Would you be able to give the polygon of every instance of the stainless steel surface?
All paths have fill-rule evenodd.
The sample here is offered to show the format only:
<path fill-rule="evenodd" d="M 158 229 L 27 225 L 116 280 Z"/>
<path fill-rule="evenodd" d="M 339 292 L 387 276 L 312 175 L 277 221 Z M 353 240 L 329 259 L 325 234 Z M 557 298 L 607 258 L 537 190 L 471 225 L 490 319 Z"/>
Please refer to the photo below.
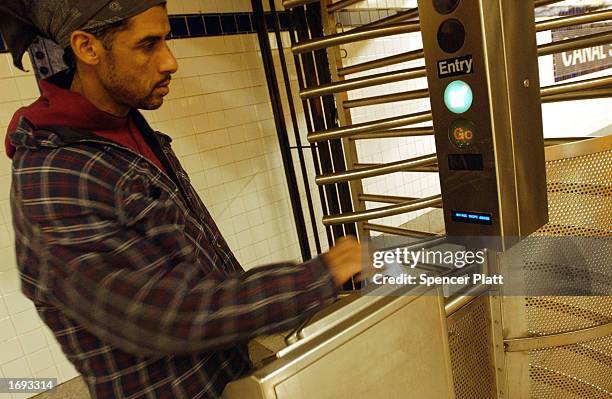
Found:
<path fill-rule="evenodd" d="M 352 108 L 395 102 L 427 98 L 429 97 L 429 93 L 428 89 L 421 89 L 419 90 L 415 90 L 403 92 L 368 97 L 345 101 L 343 105 L 345 109 Z"/>
<path fill-rule="evenodd" d="M 364 1 L 365 0 L 342 0 L 335 3 L 330 4 L 328 7 L 329 12 L 334 12 L 342 9 L 354 4 Z M 291 8 L 319 2 L 319 0 L 283 0 L 282 5 L 286 8 Z"/>
<path fill-rule="evenodd" d="M 416 173 L 438 173 L 439 171 L 437 164 L 433 163 L 429 165 L 418 166 L 407 169 L 399 172 Z M 379 163 L 371 164 L 365 164 L 359 163 L 354 165 L 355 169 L 367 168 L 372 167 L 381 167 L 386 164 L 377 164 Z"/>
<path fill-rule="evenodd" d="M 609 399 L 612 395 L 612 378 L 610 378 L 610 365 L 612 361 L 612 334 L 606 337 L 573 345 L 534 350 L 528 353 L 530 383 L 529 385 L 531 397 L 541 399 Z"/>
<path fill-rule="evenodd" d="M 447 317 L 452 315 L 467 305 L 475 299 L 486 293 L 491 287 L 488 285 L 477 285 L 468 288 L 467 290 L 463 291 L 447 300 L 445 305 L 445 309 Z"/>
<path fill-rule="evenodd" d="M 536 23 L 536 31 L 542 31 L 561 28 L 580 24 L 604 21 L 612 19 L 612 10 L 604 10 L 600 11 L 588 13 L 557 18 L 541 21 Z"/>
<path fill-rule="evenodd" d="M 406 197 L 398 196 L 383 195 L 367 194 L 362 194 L 357 197 L 361 201 L 373 202 L 384 203 L 399 204 L 410 201 L 415 201 L 420 199 L 417 198 Z M 435 205 L 437 207 L 441 205 Z"/>
<path fill-rule="evenodd" d="M 612 151 L 612 136 L 602 136 L 602 137 L 582 139 L 574 142 L 553 146 L 545 147 L 545 155 L 550 171 L 555 173 L 554 177 L 560 180 L 563 180 L 563 174 L 570 171 L 573 166 L 578 166 L 583 160 L 579 159 L 572 161 L 572 158 L 576 158 L 584 156 L 590 156 L 596 158 L 593 160 L 599 160 L 598 153 L 601 153 L 603 162 L 601 170 L 588 170 L 589 165 L 581 165 L 579 169 L 581 173 L 590 174 L 594 177 L 603 173 L 603 177 L 610 178 L 610 174 L 612 170 L 609 165 L 609 151 Z M 563 164 L 568 166 L 557 165 L 551 161 L 566 160 Z"/>
<path fill-rule="evenodd" d="M 411 51 L 378 59 L 349 66 L 338 68 L 338 74 L 342 76 L 379 68 L 419 59 L 424 58 L 423 50 L 421 49 Z"/>
<path fill-rule="evenodd" d="M 426 75 L 425 68 L 421 67 L 416 67 L 399 71 L 395 71 L 357 78 L 342 80 L 316 87 L 312 87 L 306 88 L 300 92 L 300 96 L 304 99 L 312 98 L 368 87 L 376 86 L 380 85 L 423 77 Z"/>
<path fill-rule="evenodd" d="M 560 84 L 549 86 L 542 87 L 541 92 L 541 96 L 543 97 L 567 93 L 571 92 L 582 91 L 590 89 L 600 88 L 612 85 L 612 76 L 606 76 L 602 77 L 587 79 L 575 82 Z"/>
<path fill-rule="evenodd" d="M 541 7 L 553 4 L 562 2 L 567 0 L 535 0 L 534 3 L 535 8 Z"/>
<path fill-rule="evenodd" d="M 448 318 L 449 340 L 453 378 L 454 391 L 457 399 L 472 399 L 497 398 L 496 391 L 494 358 L 492 349 L 492 323 L 490 317 L 488 296 L 483 295 L 473 299 L 464 306 L 451 314 Z"/>
<path fill-rule="evenodd" d="M 433 135 L 434 133 L 433 127 L 421 127 L 417 128 L 405 128 L 386 130 L 375 131 L 370 133 L 362 133 L 351 136 L 351 140 L 364 140 L 373 139 L 390 138 L 405 137 L 426 136 Z"/>
<path fill-rule="evenodd" d="M 572 289 L 582 292 L 584 296 L 505 296 L 503 302 L 504 326 L 508 372 L 507 390 L 510 398 L 527 397 L 542 399 L 573 398 L 585 399 L 611 397 L 610 365 L 612 361 L 612 296 L 589 296 L 590 289 L 600 287 L 578 277 L 572 283 Z M 612 190 L 612 136 L 591 139 L 579 139 L 575 142 L 546 147 L 547 179 L 549 194 L 549 223 L 537 231 L 536 235 L 546 237 L 585 237 L 582 248 L 574 250 L 589 254 L 590 261 L 580 273 L 574 272 L 577 277 L 593 275 L 600 276 L 592 281 L 604 283 L 610 278 L 610 249 L 605 240 L 593 241 L 592 237 L 612 238 Z M 533 289 L 545 282 L 554 288 L 559 275 L 567 274 L 574 265 L 556 262 L 551 258 L 549 264 L 517 264 L 516 255 L 513 260 L 502 257 L 501 270 L 522 268 L 524 290 Z M 543 249 L 536 245 L 519 249 L 522 256 L 541 253 Z"/>
<path fill-rule="evenodd" d="M 365 167 L 347 171 L 317 176 L 315 180 L 317 184 L 321 185 L 326 184 L 332 184 L 340 182 L 378 176 L 396 172 L 409 170 L 421 166 L 430 165 L 436 162 L 436 158 L 435 153 L 414 158 L 371 167 Z"/>
<path fill-rule="evenodd" d="M 584 342 L 591 341 L 609 336 L 612 336 L 612 322 L 609 323 L 579 330 L 575 330 L 568 332 L 534 337 L 509 339 L 504 341 L 506 351 L 511 352 L 537 350 L 545 348 L 558 347 L 577 344 Z"/>
<path fill-rule="evenodd" d="M 538 56 L 543 56 L 566 51 L 600 45 L 610 43 L 612 42 L 612 30 L 604 32 L 586 35 L 547 44 L 539 45 L 538 48 Z"/>
<path fill-rule="evenodd" d="M 370 27 L 371 26 L 379 26 L 387 24 L 395 23 L 413 19 L 418 18 L 418 8 L 414 8 L 406 10 L 397 12 L 396 14 L 380 19 L 369 24 L 364 26 Z"/>
<path fill-rule="evenodd" d="M 381 397 L 400 398 L 408 392 L 418 398 L 453 398 L 446 320 L 441 295 L 433 291 L 425 292 L 397 291 L 396 295 L 385 294 L 375 298 L 366 298 L 339 322 L 326 325 L 287 348 L 280 357 L 245 377 L 229 384 L 223 394 L 224 399 L 307 399 L 336 399 L 341 396 L 357 399 L 368 399 Z"/>
<path fill-rule="evenodd" d="M 414 237 L 421 238 L 438 236 L 438 234 L 436 233 L 424 231 L 419 231 L 398 227 L 388 226 L 379 224 L 369 223 L 364 223 L 364 229 L 368 231 L 374 231 L 388 234 L 397 236 Z"/>
<path fill-rule="evenodd" d="M 412 212 L 432 207 L 436 207 L 442 204 L 441 195 L 436 195 L 430 197 L 408 201 L 404 203 L 360 211 L 343 213 L 338 215 L 328 215 L 323 217 L 323 225 L 331 225 L 365 221 Z"/>
<path fill-rule="evenodd" d="M 436 146 L 445 214 L 446 234 L 457 237 L 502 237 L 497 244 L 501 247 L 508 247 L 515 238 L 527 236 L 546 222 L 546 188 L 540 94 L 533 5 L 528 2 L 513 2 L 502 0 L 474 2 L 461 1 L 452 16 L 461 20 L 468 31 L 462 49 L 452 54 L 445 53 L 440 47 L 437 35 L 438 27 L 449 17 L 436 12 L 431 0 L 420 0 L 419 10 L 436 138 Z M 457 78 L 469 83 L 473 92 L 473 102 L 469 110 L 459 115 L 449 111 L 444 103 L 443 94 L 448 84 Z M 469 119 L 477 128 L 471 147 L 459 150 L 449 139 L 449 127 L 458 118 Z M 471 56 L 473 72 L 450 78 L 439 78 L 438 61 L 462 56 Z M 482 157 L 482 170 L 457 170 L 450 167 L 448 154 L 471 154 Z M 492 218 L 492 225 L 474 224 L 453 220 L 450 210 L 462 210 L 490 214 Z M 525 80 L 531 81 L 529 88 L 522 85 Z"/>
<path fill-rule="evenodd" d="M 330 3 L 327 7 L 327 11 L 331 13 L 341 10 L 350 6 L 364 1 L 365 0 L 341 0 L 334 3 Z"/>
<path fill-rule="evenodd" d="M 346 126 L 320 131 L 314 132 L 308 135 L 309 142 L 313 143 L 321 141 L 349 137 L 359 134 L 376 132 L 377 131 L 402 127 L 432 120 L 432 113 L 426 110 L 425 112 L 415 113 L 377 120 Z"/>
<path fill-rule="evenodd" d="M 327 54 L 332 80 L 332 82 L 342 82 L 345 78 L 337 73 L 338 68 L 342 66 L 342 59 L 338 46 L 327 50 Z M 348 99 L 347 92 L 335 93 L 337 119 L 340 125 L 344 126 L 348 126 L 353 124 L 352 116 L 350 112 L 346 112 L 343 106 L 344 101 Z M 344 151 L 345 164 L 347 169 L 354 169 L 355 165 L 358 161 L 358 155 L 356 142 L 347 138 L 342 138 L 341 140 Z M 355 211 L 362 211 L 366 209 L 365 203 L 358 201 L 357 197 L 363 193 L 363 185 L 361 180 L 349 180 L 350 193 L 352 201 L 352 209 Z M 334 35 L 338 33 L 338 25 L 334 14 L 325 11 L 325 1 L 323 4 L 323 17 L 322 19 L 324 31 L 326 35 Z M 361 223 L 357 223 L 357 232 L 358 238 L 362 241 L 367 239 L 367 234 Z"/>
<path fill-rule="evenodd" d="M 589 90 L 577 91 L 554 95 L 550 95 L 542 98 L 542 102 L 545 103 L 582 100 L 592 99 L 607 98 L 612 97 L 612 87 L 606 87 L 608 88 Z"/>
<path fill-rule="evenodd" d="M 376 27 L 365 30 L 353 31 L 338 33 L 317 39 L 313 39 L 301 42 L 293 46 L 292 50 L 295 54 L 299 54 L 307 52 L 326 48 L 363 40 L 400 34 L 414 32 L 418 32 L 420 28 L 418 22 L 407 22 L 388 26 Z"/>
<path fill-rule="evenodd" d="M 283 0 L 282 3 L 283 7 L 287 8 L 291 8 L 299 6 L 301 6 L 318 2 L 320 0 Z"/>

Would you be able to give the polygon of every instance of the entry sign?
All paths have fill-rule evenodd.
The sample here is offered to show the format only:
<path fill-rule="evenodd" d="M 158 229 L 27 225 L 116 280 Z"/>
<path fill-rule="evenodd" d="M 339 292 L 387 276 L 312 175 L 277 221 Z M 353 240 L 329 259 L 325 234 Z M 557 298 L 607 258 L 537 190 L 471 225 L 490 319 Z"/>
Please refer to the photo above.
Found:
<path fill-rule="evenodd" d="M 437 62 L 438 68 L 438 76 L 440 79 L 444 78 L 465 75 L 474 73 L 474 66 L 473 59 L 472 55 L 467 55 L 459 57 L 443 60 Z"/>

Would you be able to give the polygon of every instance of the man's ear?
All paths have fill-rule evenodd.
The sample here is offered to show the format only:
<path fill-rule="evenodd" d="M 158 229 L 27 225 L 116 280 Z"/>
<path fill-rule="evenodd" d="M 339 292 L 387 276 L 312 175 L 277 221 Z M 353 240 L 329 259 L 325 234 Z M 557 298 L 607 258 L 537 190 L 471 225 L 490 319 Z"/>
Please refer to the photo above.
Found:
<path fill-rule="evenodd" d="M 88 32 L 77 30 L 72 33 L 70 39 L 70 45 L 74 54 L 75 59 L 89 65 L 96 65 L 100 62 L 101 56 L 104 51 L 101 41 Z"/>

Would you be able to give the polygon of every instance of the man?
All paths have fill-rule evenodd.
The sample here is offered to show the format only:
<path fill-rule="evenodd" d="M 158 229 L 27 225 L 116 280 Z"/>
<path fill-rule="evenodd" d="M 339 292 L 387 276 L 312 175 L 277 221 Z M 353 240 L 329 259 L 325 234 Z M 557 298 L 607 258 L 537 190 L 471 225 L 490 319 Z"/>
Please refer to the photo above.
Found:
<path fill-rule="evenodd" d="M 355 240 L 344 240 L 326 254 L 305 264 L 279 264 L 243 271 L 192 186 L 171 149 L 169 137 L 152 130 L 137 110 L 160 108 L 178 66 L 165 41 L 170 29 L 164 0 L 137 1 L 11 0 L 0 5 L 0 26 L 17 64 L 35 33 L 47 36 L 66 48 L 73 69 L 41 82 L 42 96 L 33 104 L 18 111 L 10 124 L 6 151 L 13 160 L 13 184 L 11 196 L 18 266 L 22 277 L 22 291 L 34 302 L 41 317 L 52 330 L 66 355 L 85 379 L 93 398 L 219 398 L 226 384 L 244 373 L 249 365 L 245 342 L 256 336 L 289 329 L 333 299 L 340 285 L 360 271 L 360 250 Z"/>

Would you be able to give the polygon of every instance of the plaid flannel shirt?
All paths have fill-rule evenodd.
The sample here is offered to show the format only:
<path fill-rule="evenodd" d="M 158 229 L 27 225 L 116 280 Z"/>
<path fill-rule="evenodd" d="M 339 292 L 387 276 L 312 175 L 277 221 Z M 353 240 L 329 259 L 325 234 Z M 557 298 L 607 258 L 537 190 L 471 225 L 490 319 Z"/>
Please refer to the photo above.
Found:
<path fill-rule="evenodd" d="M 276 264 L 243 271 L 191 184 L 170 146 L 171 138 L 152 130 L 138 111 L 131 113 L 147 141 L 168 171 L 168 176 L 141 155 L 92 133 L 64 127 L 35 128 L 24 117 L 10 137 L 17 150 L 13 160 L 11 200 L 18 266 L 22 282 L 22 292 L 33 301 L 40 316 L 53 331 L 65 354 L 83 376 L 93 398 L 218 398 L 227 383 L 245 373 L 249 364 L 246 342 L 255 336 L 289 329 L 333 299 L 336 293 L 333 281 L 321 258 L 302 264 Z"/>

